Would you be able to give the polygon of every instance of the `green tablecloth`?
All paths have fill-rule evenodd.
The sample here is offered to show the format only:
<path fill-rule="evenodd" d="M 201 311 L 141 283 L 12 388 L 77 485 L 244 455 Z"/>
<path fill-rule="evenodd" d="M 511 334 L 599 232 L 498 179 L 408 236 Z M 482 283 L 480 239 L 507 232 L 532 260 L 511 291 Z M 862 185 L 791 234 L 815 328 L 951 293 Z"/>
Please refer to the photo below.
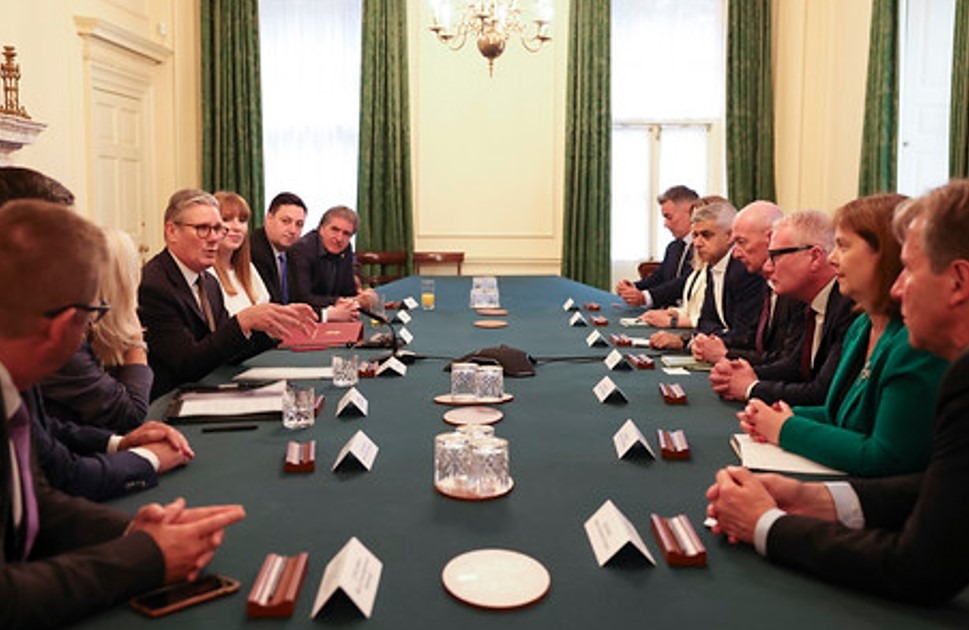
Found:
<path fill-rule="evenodd" d="M 241 593 L 150 623 L 154 627 L 230 627 L 251 623 L 276 626 L 318 624 L 375 628 L 467 628 L 701 627 L 899 627 L 969 625 L 969 601 L 964 595 L 945 608 L 925 611 L 831 586 L 766 562 L 748 546 L 731 546 L 703 529 L 704 493 L 718 467 L 736 462 L 727 437 L 737 430 L 736 406 L 720 402 L 710 390 L 705 373 L 671 377 L 657 371 L 609 372 L 601 361 L 541 363 L 534 378 L 506 379 L 505 389 L 514 395 L 495 431 L 510 441 L 513 493 L 484 503 L 445 499 L 433 489 L 433 435 L 451 429 L 440 418 L 447 408 L 432 402 L 433 396 L 450 390 L 443 359 L 424 359 L 410 366 L 406 378 L 362 379 L 358 388 L 370 401 L 366 418 L 342 419 L 333 415 L 341 391 L 328 382 L 316 384 L 328 398 L 313 428 L 294 433 L 268 422 L 253 432 L 203 434 L 196 425 L 184 429 L 198 455 L 188 467 L 164 476 L 159 487 L 114 502 L 127 509 L 184 495 L 192 505 L 234 501 L 246 505 L 248 519 L 231 528 L 210 569 L 241 580 Z M 620 332 L 619 316 L 629 314 L 614 296 L 561 278 L 500 278 L 501 304 L 510 311 L 507 329 L 485 330 L 471 326 L 480 316 L 467 308 L 471 278 L 437 278 L 437 310 L 413 312 L 411 350 L 426 355 L 456 357 L 476 349 L 506 343 L 538 357 L 604 357 L 611 348 L 588 348 L 584 338 L 594 328 L 570 328 L 561 306 L 566 299 L 600 302 L 610 325 L 601 332 Z M 452 557 L 485 546 L 515 549 L 540 560 L 553 576 L 549 595 L 531 607 L 494 613 L 473 608 L 454 600 L 442 587 L 441 570 Z M 385 565 L 372 617 L 369 621 L 340 605 L 312 623 L 308 617 L 325 565 L 351 536 L 357 536 Z M 304 550 L 310 553 L 309 570 L 292 620 L 247 622 L 245 598 L 266 553 L 293 554 Z M 658 560 L 656 567 L 632 560 L 599 568 L 585 535 L 583 522 L 607 499 L 612 499 L 636 527 Z M 649 529 L 650 512 L 668 516 L 686 512 L 708 550 L 707 569 L 668 568 Z M 655 429 L 684 429 L 692 450 L 691 461 L 617 460 L 611 437 L 628 417 L 634 420 L 657 451 Z M 331 473 L 329 469 L 340 447 L 360 428 L 381 448 L 372 471 Z M 281 471 L 285 445 L 289 439 L 318 440 L 318 465 L 314 475 L 288 475 Z M 333 351 L 306 354 L 275 350 L 249 361 L 247 365 L 328 365 Z M 630 400 L 618 406 L 600 404 L 592 393 L 593 384 L 609 373 Z M 121 606 L 87 622 L 92 628 L 143 622 L 137 614 Z M 680 382 L 690 398 L 687 406 L 665 406 L 657 390 L 659 381 Z M 410 277 L 381 289 L 391 299 L 419 295 L 418 279 Z M 240 368 L 221 369 L 210 378 L 224 381 Z"/>

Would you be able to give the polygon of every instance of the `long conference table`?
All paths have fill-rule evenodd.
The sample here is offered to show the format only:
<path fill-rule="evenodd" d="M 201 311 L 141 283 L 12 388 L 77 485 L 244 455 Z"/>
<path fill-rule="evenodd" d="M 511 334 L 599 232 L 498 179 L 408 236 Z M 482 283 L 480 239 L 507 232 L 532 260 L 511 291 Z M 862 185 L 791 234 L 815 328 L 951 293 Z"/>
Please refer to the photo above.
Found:
<path fill-rule="evenodd" d="M 472 326 L 481 317 L 469 308 L 470 277 L 436 278 L 436 310 L 412 312 L 410 350 L 429 357 L 458 357 L 480 348 L 508 344 L 540 359 L 535 377 L 505 380 L 505 390 L 515 398 L 499 407 L 505 416 L 495 427 L 497 435 L 509 439 L 514 490 L 502 498 L 478 502 L 456 500 L 437 493 L 433 486 L 433 437 L 452 428 L 441 419 L 448 407 L 433 402 L 433 396 L 450 391 L 445 359 L 426 357 L 409 366 L 406 376 L 362 379 L 357 387 L 370 403 L 366 417 L 335 417 L 336 404 L 344 391 L 320 380 L 313 384 L 328 397 L 312 428 L 294 432 L 266 421 L 256 431 L 203 433 L 200 425 L 182 425 L 198 456 L 186 467 L 163 476 L 158 487 L 117 500 L 114 506 L 133 511 L 143 503 L 185 497 L 191 505 L 240 502 L 248 518 L 231 528 L 209 569 L 242 581 L 239 593 L 151 621 L 123 605 L 83 622 L 82 627 L 230 628 L 239 626 L 290 627 L 318 624 L 334 627 L 385 628 L 527 628 L 660 627 L 707 628 L 815 627 L 867 628 L 969 627 L 969 601 L 965 592 L 946 607 L 924 610 L 830 585 L 764 560 L 748 545 L 732 546 L 704 529 L 705 491 L 718 468 L 738 462 L 727 440 L 737 430 L 736 405 L 722 402 L 712 393 L 704 372 L 672 377 L 657 370 L 609 371 L 601 360 L 611 348 L 588 348 L 585 338 L 593 330 L 620 333 L 619 317 L 633 314 L 608 293 L 558 277 L 500 277 L 501 306 L 509 310 L 506 328 L 488 330 Z M 468 606 L 452 597 L 442 585 L 441 570 L 454 556 L 480 548 L 510 548 L 538 559 L 552 575 L 549 593 L 535 604 L 515 610 L 493 611 Z M 354 535 L 384 564 L 372 617 L 367 620 L 346 602 L 336 602 L 311 621 L 310 612 L 326 563 Z M 267 553 L 291 554 L 309 552 L 309 567 L 292 619 L 247 620 L 245 600 Z M 657 560 L 656 567 L 631 555 L 599 567 L 582 524 L 609 498 L 633 524 Z M 707 568 L 670 568 L 664 559 L 650 529 L 649 515 L 687 514 L 708 552 Z M 617 457 L 611 438 L 626 419 L 633 419 L 659 456 L 656 429 L 684 429 L 693 455 L 688 461 Z M 336 350 L 313 352 L 269 351 L 238 366 L 221 368 L 208 377 L 211 383 L 225 382 L 247 366 L 327 366 Z M 329 471 L 340 448 L 360 428 L 380 449 L 371 471 Z M 313 474 L 288 474 L 283 471 L 284 446 L 290 440 L 317 440 L 317 467 Z M 607 327 L 570 327 L 562 305 L 567 300 L 601 303 Z M 600 404 L 591 388 L 608 374 L 628 397 L 628 404 Z M 420 298 L 419 278 L 410 277 L 380 288 L 388 299 Z M 657 389 L 660 382 L 678 382 L 688 394 L 688 405 L 665 405 Z M 153 418 L 163 410 L 167 396 L 153 404 Z M 381 351 L 362 350 L 361 358 Z"/>

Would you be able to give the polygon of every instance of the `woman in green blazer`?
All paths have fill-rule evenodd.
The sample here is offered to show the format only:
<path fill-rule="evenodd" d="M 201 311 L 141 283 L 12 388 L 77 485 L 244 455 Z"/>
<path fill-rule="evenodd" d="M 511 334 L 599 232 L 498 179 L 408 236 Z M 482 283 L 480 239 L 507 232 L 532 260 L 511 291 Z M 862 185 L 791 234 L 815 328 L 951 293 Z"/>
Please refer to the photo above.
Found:
<path fill-rule="evenodd" d="M 932 424 L 920 420 L 934 409 L 937 388 L 947 363 L 911 346 L 890 289 L 901 268 L 899 244 L 892 233 L 891 222 L 894 209 L 905 197 L 892 194 L 859 198 L 838 209 L 835 215 L 836 246 L 829 259 L 836 269 L 840 291 L 853 299 L 863 311 L 846 333 L 840 363 L 823 406 L 791 408 L 783 402 L 773 407 L 754 399 L 738 415 L 743 429 L 758 439 L 772 443 L 826 465 L 858 476 L 883 476 L 920 471 L 926 467 L 930 449 Z"/>

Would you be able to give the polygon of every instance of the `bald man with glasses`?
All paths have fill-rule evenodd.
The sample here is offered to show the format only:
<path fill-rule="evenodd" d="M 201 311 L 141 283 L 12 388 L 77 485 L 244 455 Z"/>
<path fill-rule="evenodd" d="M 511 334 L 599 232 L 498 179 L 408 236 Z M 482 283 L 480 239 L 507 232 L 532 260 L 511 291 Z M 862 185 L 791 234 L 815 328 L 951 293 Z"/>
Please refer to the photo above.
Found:
<path fill-rule="evenodd" d="M 145 337 L 149 347 L 149 362 L 155 376 L 151 397 L 156 398 L 183 383 L 198 380 L 220 365 L 240 360 L 274 346 L 287 331 L 300 328 L 307 330 L 316 319 L 313 309 L 304 304 L 261 304 L 249 307 L 230 317 L 224 307 L 221 291 L 215 277 L 204 272 L 214 264 L 220 242 L 227 232 L 220 215 L 218 201 L 210 194 L 202 190 L 184 189 L 172 195 L 165 213 L 165 248 L 145 265 L 139 290 L 139 317 L 146 330 Z"/>

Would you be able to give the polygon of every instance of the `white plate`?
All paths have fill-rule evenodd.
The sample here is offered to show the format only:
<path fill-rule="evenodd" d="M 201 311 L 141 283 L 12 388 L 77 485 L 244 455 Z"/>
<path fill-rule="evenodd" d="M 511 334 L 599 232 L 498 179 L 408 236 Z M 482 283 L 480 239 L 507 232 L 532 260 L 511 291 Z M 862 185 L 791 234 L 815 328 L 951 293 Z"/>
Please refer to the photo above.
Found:
<path fill-rule="evenodd" d="M 455 598 L 472 605 L 494 609 L 506 609 L 524 606 L 539 600 L 548 592 L 550 585 L 550 575 L 545 567 L 535 559 L 519 552 L 503 549 L 481 549 L 462 554 L 452 559 L 442 570 L 442 579 L 445 587 Z"/>
<path fill-rule="evenodd" d="M 500 410 L 489 407 L 473 406 L 467 406 L 448 410 L 443 415 L 443 419 L 448 423 L 452 425 L 480 425 L 493 424 L 499 421 L 503 418 L 503 414 Z"/>

